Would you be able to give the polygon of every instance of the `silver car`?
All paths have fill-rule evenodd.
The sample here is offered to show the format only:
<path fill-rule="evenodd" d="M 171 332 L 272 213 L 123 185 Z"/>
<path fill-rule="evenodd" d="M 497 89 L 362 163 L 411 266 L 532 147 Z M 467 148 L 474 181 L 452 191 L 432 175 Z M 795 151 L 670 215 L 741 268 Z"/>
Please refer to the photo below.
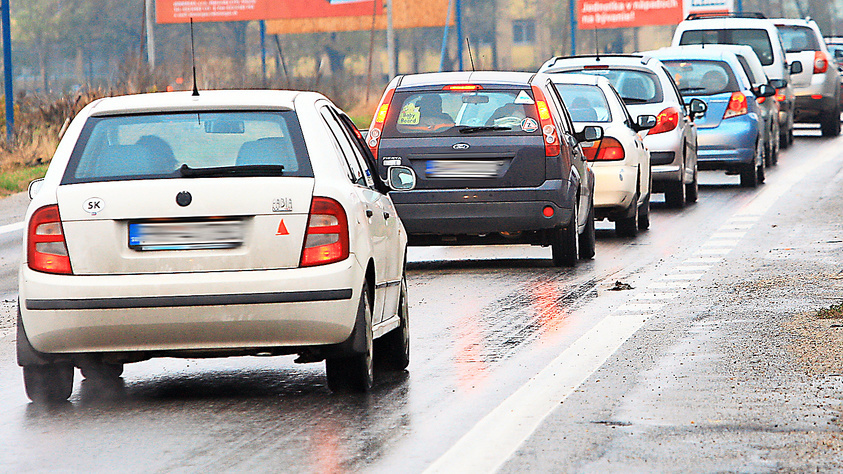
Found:
<path fill-rule="evenodd" d="M 698 197 L 697 134 L 692 115 L 686 109 L 686 105 L 670 74 L 658 60 L 642 54 L 622 55 L 593 55 L 551 58 L 538 71 L 548 73 L 578 73 L 605 76 L 619 93 L 632 116 L 653 115 L 657 116 L 657 124 L 650 129 L 644 139 L 644 143 L 650 151 L 653 185 L 652 193 L 665 193 L 665 200 L 669 207 L 683 207 L 686 202 L 696 202 Z M 705 107 L 700 100 L 693 105 Z"/>

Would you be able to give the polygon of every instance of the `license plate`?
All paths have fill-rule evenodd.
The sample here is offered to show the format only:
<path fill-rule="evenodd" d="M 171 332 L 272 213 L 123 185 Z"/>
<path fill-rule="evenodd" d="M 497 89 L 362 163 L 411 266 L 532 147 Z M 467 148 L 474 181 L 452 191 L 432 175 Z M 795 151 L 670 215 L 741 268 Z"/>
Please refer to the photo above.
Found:
<path fill-rule="evenodd" d="M 235 248 L 241 246 L 244 240 L 243 220 L 221 220 L 219 221 L 185 222 L 163 222 L 129 223 L 129 247 L 136 250 L 146 251 L 155 250 L 186 250 Z"/>
<path fill-rule="evenodd" d="M 500 161 L 485 161 L 479 160 L 465 161 L 443 160 L 429 160 L 426 165 L 426 176 L 434 178 L 494 178 L 498 176 L 499 170 L 503 163 Z"/>

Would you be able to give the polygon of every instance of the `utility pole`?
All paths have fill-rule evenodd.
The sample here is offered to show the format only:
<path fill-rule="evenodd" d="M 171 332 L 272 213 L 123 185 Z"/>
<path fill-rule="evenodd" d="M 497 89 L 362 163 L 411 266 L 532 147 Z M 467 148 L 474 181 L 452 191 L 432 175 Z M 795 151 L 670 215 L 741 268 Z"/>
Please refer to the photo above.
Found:
<path fill-rule="evenodd" d="M 2 8 L 2 13 L 0 13 L 2 25 L 3 59 L 4 68 L 5 96 L 6 129 L 7 141 L 10 145 L 14 143 L 14 103 L 13 80 L 12 51 L 10 25 L 10 0 L 0 0 L 0 8 Z"/>
<path fill-rule="evenodd" d="M 395 34 L 393 24 L 393 5 L 394 0 L 386 0 L 387 10 L 387 43 L 389 71 L 389 80 L 390 80 L 397 75 L 395 44 Z"/>
<path fill-rule="evenodd" d="M 145 12 L 147 40 L 147 57 L 150 70 L 154 70 L 155 66 L 155 49 L 154 26 L 155 22 L 154 7 L 154 0 L 145 0 Z"/>

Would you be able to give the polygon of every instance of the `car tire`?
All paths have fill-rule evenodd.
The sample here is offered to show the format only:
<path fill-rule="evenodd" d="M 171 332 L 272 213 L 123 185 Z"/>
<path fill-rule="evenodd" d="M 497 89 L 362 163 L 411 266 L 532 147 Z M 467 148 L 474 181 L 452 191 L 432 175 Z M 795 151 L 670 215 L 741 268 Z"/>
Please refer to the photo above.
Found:
<path fill-rule="evenodd" d="M 753 188 L 757 187 L 759 183 L 758 161 L 758 154 L 761 153 L 760 148 L 760 141 L 756 145 L 756 149 L 755 156 L 752 162 L 743 165 L 740 170 L 740 183 L 741 187 L 749 188 Z M 761 168 L 763 169 L 763 162 L 762 160 Z"/>
<path fill-rule="evenodd" d="M 578 259 L 578 238 L 577 225 L 578 219 L 577 204 L 575 204 L 570 222 L 564 227 L 554 230 L 551 246 L 553 266 L 557 266 L 575 267 Z"/>
<path fill-rule="evenodd" d="M 638 220 L 637 224 L 640 231 L 648 230 L 650 226 L 650 196 L 649 193 L 644 202 L 639 206 L 638 215 Z"/>
<path fill-rule="evenodd" d="M 780 145 L 780 149 L 786 149 L 792 144 L 793 140 L 793 124 L 791 117 L 786 123 L 784 132 L 783 134 L 780 128 L 780 139 L 779 141 Z"/>
<path fill-rule="evenodd" d="M 615 222 L 615 228 L 617 236 L 626 237 L 636 237 L 638 233 L 638 219 L 639 215 L 638 194 L 637 192 L 633 197 L 632 203 L 629 210 L 627 211 L 632 213 L 627 215 L 627 217 L 618 218 Z"/>
<path fill-rule="evenodd" d="M 773 149 L 771 161 L 772 165 L 773 166 L 777 165 L 780 151 L 780 138 L 781 134 L 778 126 L 775 126 L 774 138 L 771 140 Z"/>
<path fill-rule="evenodd" d="M 840 116 L 840 112 L 838 108 L 835 108 L 832 112 L 823 116 L 821 120 L 821 124 L 822 136 L 827 137 L 835 137 L 840 135 L 841 131 Z"/>
<path fill-rule="evenodd" d="M 398 306 L 399 326 L 381 337 L 374 342 L 374 346 L 375 366 L 379 369 L 384 369 L 394 371 L 401 371 L 407 368 L 409 364 L 410 339 L 408 302 L 406 276 L 402 276 Z"/>
<path fill-rule="evenodd" d="M 34 403 L 43 404 L 59 403 L 67 401 L 72 392 L 74 375 L 74 368 L 72 364 L 55 363 L 42 365 L 26 365 L 22 367 L 26 394 Z"/>
<path fill-rule="evenodd" d="M 374 376 L 372 315 L 370 299 L 367 289 L 368 285 L 364 282 L 357 313 L 357 325 L 352 333 L 353 338 L 358 330 L 364 331 L 365 346 L 363 352 L 349 356 L 330 358 L 326 359 L 326 372 L 329 390 L 336 392 L 349 391 L 363 393 L 367 392 L 372 388 Z"/>
<path fill-rule="evenodd" d="M 698 168 L 695 164 L 694 169 L 693 177 L 691 183 L 686 184 L 685 189 L 685 203 L 696 203 L 698 199 L 699 194 L 698 175 Z"/>
<path fill-rule="evenodd" d="M 587 260 L 591 259 L 595 256 L 596 250 L 596 234 L 594 210 L 593 203 L 591 207 L 584 231 L 578 238 L 579 239 L 578 244 L 579 244 L 578 253 L 580 259 Z"/>
<path fill-rule="evenodd" d="M 673 181 L 665 183 L 665 201 L 667 206 L 671 208 L 683 208 L 686 201 L 686 187 L 681 179 L 678 181 Z"/>

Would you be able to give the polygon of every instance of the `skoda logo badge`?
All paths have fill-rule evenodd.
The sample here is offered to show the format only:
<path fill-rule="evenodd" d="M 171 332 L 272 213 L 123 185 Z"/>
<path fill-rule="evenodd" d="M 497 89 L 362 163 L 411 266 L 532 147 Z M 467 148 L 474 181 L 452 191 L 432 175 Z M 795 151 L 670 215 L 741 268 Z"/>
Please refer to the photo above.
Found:
<path fill-rule="evenodd" d="M 469 148 L 470 146 L 469 144 L 465 143 L 457 143 L 453 145 L 452 148 L 456 150 L 465 150 Z"/>
<path fill-rule="evenodd" d="M 179 206 L 184 207 L 189 206 L 192 201 L 192 195 L 186 191 L 182 191 L 177 194 L 176 198 L 176 202 Z"/>

